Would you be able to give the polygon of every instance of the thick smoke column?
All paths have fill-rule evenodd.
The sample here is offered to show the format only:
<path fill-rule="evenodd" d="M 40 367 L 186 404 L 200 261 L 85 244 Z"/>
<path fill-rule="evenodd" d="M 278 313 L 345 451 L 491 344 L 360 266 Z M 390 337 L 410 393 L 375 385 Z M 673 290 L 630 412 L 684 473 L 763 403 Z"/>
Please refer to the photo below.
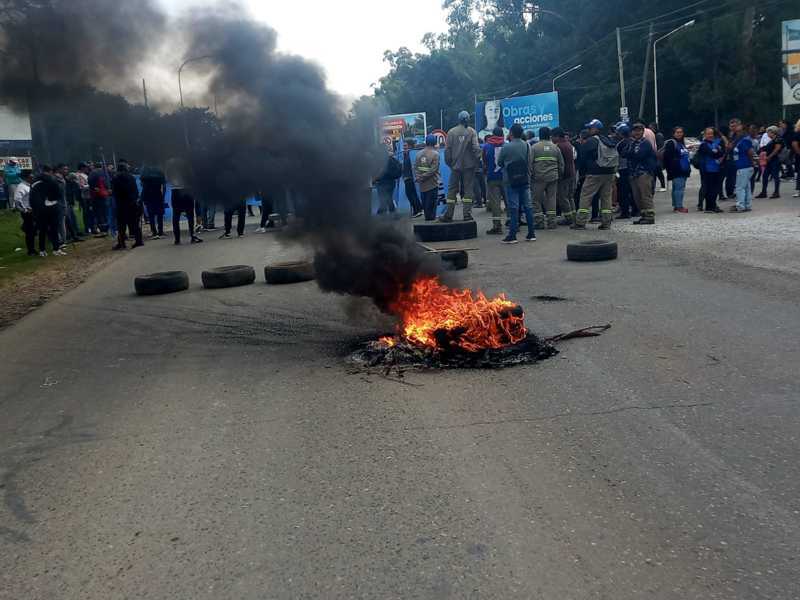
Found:
<path fill-rule="evenodd" d="M 249 18 L 243 8 L 233 3 L 191 11 L 174 24 L 149 0 L 4 0 L 0 14 L 0 101 L 33 109 L 68 94 L 71 88 L 90 86 L 108 91 L 138 82 L 137 67 L 167 39 L 169 50 L 185 46 L 185 57 L 199 58 L 192 70 L 208 74 L 208 92 L 216 97 L 222 118 L 221 127 L 201 139 L 192 139 L 191 150 L 176 160 L 190 166 L 184 174 L 194 192 L 208 200 L 232 205 L 257 192 L 278 197 L 288 188 L 299 202 L 302 216 L 295 238 L 314 247 L 318 284 L 326 291 L 369 297 L 382 309 L 419 275 L 437 273 L 440 262 L 421 251 L 407 235 L 386 224 L 377 223 L 369 215 L 369 182 L 385 166 L 386 152 L 377 145 L 374 119 L 353 119 L 341 98 L 326 89 L 324 74 L 318 66 L 299 57 L 276 52 L 277 32 Z"/>
<path fill-rule="evenodd" d="M 136 69 L 149 50 L 159 45 L 166 30 L 167 17 L 149 0 L 125 1 L 103 0 L 3 0 L 0 5 L 0 102 L 27 109 L 32 100 L 39 102 L 63 100 L 64 95 L 75 89 L 91 86 L 99 89 L 118 88 L 120 83 L 126 81 L 137 82 Z"/>
<path fill-rule="evenodd" d="M 195 186 L 201 194 L 213 189 L 218 200 L 237 202 L 255 191 L 277 194 L 288 187 L 302 204 L 302 224 L 296 235 L 313 246 L 318 282 L 323 290 L 372 298 L 381 309 L 421 274 L 437 274 L 440 262 L 426 254 L 405 234 L 389 225 L 376 223 L 369 213 L 369 180 L 385 165 L 386 151 L 375 144 L 375 120 L 348 118 L 341 99 L 327 89 L 321 68 L 299 57 L 275 53 L 276 32 L 241 16 L 241 11 L 230 8 L 224 11 L 195 13 L 189 16 L 189 56 L 205 56 L 213 72 L 209 88 L 219 100 L 225 119 L 220 137 L 193 157 Z"/>

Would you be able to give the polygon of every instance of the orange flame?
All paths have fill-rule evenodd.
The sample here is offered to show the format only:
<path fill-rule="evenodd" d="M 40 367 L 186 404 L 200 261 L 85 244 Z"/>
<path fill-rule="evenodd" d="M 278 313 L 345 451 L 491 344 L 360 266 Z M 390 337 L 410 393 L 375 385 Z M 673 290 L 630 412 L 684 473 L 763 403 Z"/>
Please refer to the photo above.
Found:
<path fill-rule="evenodd" d="M 436 276 L 416 280 L 409 290 L 401 294 L 390 306 L 391 311 L 400 317 L 399 334 L 411 343 L 435 349 L 452 345 L 470 353 L 491 348 L 500 348 L 521 341 L 527 334 L 521 309 L 502 294 L 490 300 L 480 291 L 474 293 L 468 289 L 453 289 L 441 284 Z"/>

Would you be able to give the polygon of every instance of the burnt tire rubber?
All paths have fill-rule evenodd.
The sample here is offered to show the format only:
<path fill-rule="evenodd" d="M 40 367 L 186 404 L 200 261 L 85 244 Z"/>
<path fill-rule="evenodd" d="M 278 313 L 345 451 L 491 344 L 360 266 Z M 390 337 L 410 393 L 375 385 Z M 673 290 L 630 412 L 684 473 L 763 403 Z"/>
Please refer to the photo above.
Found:
<path fill-rule="evenodd" d="M 439 253 L 443 267 L 447 270 L 458 270 L 467 269 L 469 257 L 467 251 L 461 250 L 457 250 L 453 251 L 447 251 Z"/>
<path fill-rule="evenodd" d="M 569 243 L 567 246 L 567 259 L 571 261 L 586 262 L 591 262 L 613 260 L 618 257 L 618 242 L 602 240 L 591 240 Z"/>
<path fill-rule="evenodd" d="M 469 221 L 454 221 L 447 223 L 436 222 L 416 224 L 414 226 L 414 234 L 419 241 L 425 242 L 455 241 L 460 240 L 473 239 L 477 237 L 477 222 L 473 220 Z"/>
<path fill-rule="evenodd" d="M 290 262 L 274 263 L 265 267 L 265 281 L 269 284 L 288 284 L 309 281 L 315 278 L 313 263 L 309 261 L 296 261 Z"/>
<path fill-rule="evenodd" d="M 232 266 L 224 266 L 203 271 L 201 275 L 204 288 L 209 289 L 227 288 L 252 284 L 256 277 L 255 270 L 252 266 L 244 265 L 236 265 Z"/>
<path fill-rule="evenodd" d="M 166 294 L 186 290 L 189 286 L 189 278 L 187 273 L 183 271 L 171 271 L 150 274 L 135 277 L 134 284 L 136 294 L 141 296 Z"/>

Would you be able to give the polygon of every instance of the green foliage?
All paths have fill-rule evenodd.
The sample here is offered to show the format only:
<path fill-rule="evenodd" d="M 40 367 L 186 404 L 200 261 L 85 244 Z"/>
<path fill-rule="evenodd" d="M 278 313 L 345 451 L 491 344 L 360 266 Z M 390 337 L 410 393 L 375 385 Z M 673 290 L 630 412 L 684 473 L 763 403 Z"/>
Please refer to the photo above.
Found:
<path fill-rule="evenodd" d="M 780 20 L 799 17 L 790 0 L 767 0 L 756 6 L 747 0 L 664 2 L 660 0 L 620 0 L 613 2 L 578 0 L 444 0 L 449 31 L 442 35 L 427 34 L 422 42 L 428 51 L 415 54 L 404 48 L 384 54 L 390 71 L 381 80 L 374 96 L 383 99 L 393 113 L 427 111 L 429 123 L 437 126 L 442 109 L 445 127 L 454 124 L 458 110 L 473 108 L 475 96 L 499 98 L 550 91 L 553 76 L 581 62 L 583 68 L 558 81 L 562 124 L 574 129 L 593 116 L 608 122 L 617 121 L 620 98 L 615 28 L 621 27 L 626 85 L 626 102 L 633 117 L 637 117 L 642 84 L 647 84 L 643 120 L 654 120 L 652 61 L 646 77 L 642 77 L 648 40 L 649 19 L 655 22 L 655 39 L 693 18 L 697 23 L 658 45 L 659 104 L 662 129 L 680 123 L 691 131 L 735 115 L 760 123 L 773 122 L 780 117 Z"/>

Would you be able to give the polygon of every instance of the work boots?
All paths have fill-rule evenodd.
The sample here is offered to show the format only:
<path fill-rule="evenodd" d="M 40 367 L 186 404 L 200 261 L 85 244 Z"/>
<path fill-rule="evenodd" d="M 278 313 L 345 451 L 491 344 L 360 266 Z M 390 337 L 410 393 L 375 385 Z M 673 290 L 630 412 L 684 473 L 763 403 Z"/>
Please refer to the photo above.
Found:
<path fill-rule="evenodd" d="M 463 204 L 463 221 L 469 221 L 473 220 L 472 213 L 472 209 L 473 205 L 471 201 L 470 202 L 464 201 Z"/>
<path fill-rule="evenodd" d="M 633 224 L 640 225 L 650 225 L 655 224 L 655 211 L 651 210 L 643 210 L 641 213 L 641 217 L 638 221 L 634 221 Z"/>
<path fill-rule="evenodd" d="M 557 217 L 555 214 L 548 214 L 546 219 L 547 227 L 548 230 L 554 230 L 558 228 Z"/>
<path fill-rule="evenodd" d="M 545 226 L 545 218 L 544 214 L 540 213 L 536 213 L 534 216 L 534 223 L 536 228 L 539 229 L 543 229 Z"/>
<path fill-rule="evenodd" d="M 444 223 L 449 223 L 453 221 L 453 217 L 455 209 L 455 203 L 448 202 L 446 205 L 446 212 L 440 217 L 439 217 L 438 221 Z"/>

